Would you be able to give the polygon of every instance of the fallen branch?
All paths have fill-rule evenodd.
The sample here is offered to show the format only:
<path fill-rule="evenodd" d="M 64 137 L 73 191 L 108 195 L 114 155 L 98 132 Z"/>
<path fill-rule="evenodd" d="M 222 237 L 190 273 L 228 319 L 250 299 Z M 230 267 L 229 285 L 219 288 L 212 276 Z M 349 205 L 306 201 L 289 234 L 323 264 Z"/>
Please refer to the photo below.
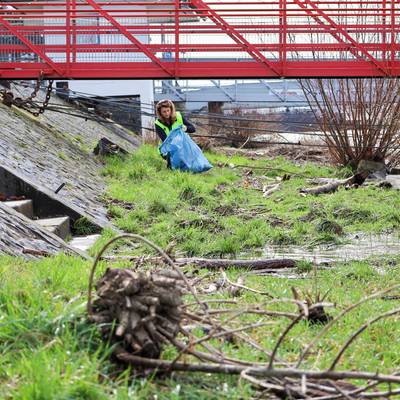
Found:
<path fill-rule="evenodd" d="M 49 257 L 51 255 L 49 252 L 42 250 L 33 249 L 27 248 L 23 248 L 22 253 L 25 254 L 29 254 L 39 256 Z"/>
<path fill-rule="evenodd" d="M 316 195 L 330 193 L 334 192 L 341 186 L 360 185 L 364 182 L 368 175 L 368 172 L 364 171 L 356 174 L 349 178 L 342 180 L 338 180 L 313 188 L 304 188 L 300 189 L 300 193 L 305 194 L 311 194 Z"/>
<path fill-rule="evenodd" d="M 195 258 L 180 258 L 176 260 L 176 265 L 196 265 L 205 268 L 214 269 L 234 267 L 235 268 L 246 268 L 255 270 L 268 268 L 271 269 L 296 268 L 296 261 L 288 259 L 254 259 L 250 260 L 226 259 L 217 259 Z"/>
<path fill-rule="evenodd" d="M 174 260 L 176 266 L 195 265 L 204 268 L 214 269 L 234 267 L 239 268 L 246 268 L 255 270 L 262 269 L 278 270 L 286 268 L 296 268 L 296 261 L 288 259 L 253 259 L 249 260 L 227 259 L 210 259 L 193 257 L 195 258 L 178 258 Z M 143 258 L 138 256 L 104 256 L 100 258 L 109 261 L 135 261 Z M 163 257 L 148 257 L 143 259 L 146 262 L 158 264 L 164 262 Z"/>
<path fill-rule="evenodd" d="M 132 365 L 153 368 L 160 370 L 189 371 L 194 372 L 219 373 L 232 374 L 241 374 L 244 370 L 248 375 L 266 378 L 301 378 L 304 376 L 310 379 L 328 379 L 333 380 L 356 379 L 373 381 L 400 384 L 400 377 L 393 375 L 387 375 L 376 373 L 349 371 L 315 371 L 292 369 L 272 369 L 267 367 L 259 368 L 254 368 L 246 366 L 228 364 L 186 363 L 178 362 L 174 363 L 170 361 L 162 360 L 150 359 L 133 355 L 126 352 L 117 347 L 114 353 L 119 360 Z"/>

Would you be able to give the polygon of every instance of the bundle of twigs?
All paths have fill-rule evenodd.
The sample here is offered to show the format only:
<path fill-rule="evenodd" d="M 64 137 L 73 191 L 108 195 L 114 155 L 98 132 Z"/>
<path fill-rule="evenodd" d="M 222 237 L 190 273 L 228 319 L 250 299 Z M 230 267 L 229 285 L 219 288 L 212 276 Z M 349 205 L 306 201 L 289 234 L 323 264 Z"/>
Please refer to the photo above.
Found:
<path fill-rule="evenodd" d="M 175 337 L 179 330 L 179 325 L 181 318 L 182 290 L 180 277 L 175 271 L 165 270 L 154 272 L 135 272 L 128 269 L 108 269 L 104 275 L 96 284 L 97 293 L 98 297 L 94 303 L 91 320 L 102 325 L 102 333 L 109 335 L 112 322 L 116 320 L 118 324 L 112 333 L 118 341 L 122 339 L 126 350 L 144 357 L 157 358 L 161 355 L 162 344 L 168 341 L 161 332 L 167 332 L 169 337 Z"/>
<path fill-rule="evenodd" d="M 132 367 L 136 371 L 153 370 L 167 372 L 175 371 L 235 374 L 248 381 L 261 393 L 259 398 L 271 398 L 272 394 L 280 398 L 315 399 L 321 400 L 390 398 L 400 395 L 400 376 L 396 373 L 389 375 L 363 371 L 337 371 L 336 367 L 349 347 L 359 335 L 376 322 L 400 313 L 400 307 L 376 316 L 354 331 L 340 348 L 328 369 L 320 371 L 305 369 L 302 365 L 315 346 L 342 318 L 365 302 L 382 297 L 400 286 L 396 285 L 381 292 L 375 293 L 344 309 L 335 317 L 321 317 L 325 307 L 333 306 L 318 296 L 314 299 L 295 290 L 293 299 L 275 298 L 269 294 L 265 301 L 243 306 L 237 298 L 203 298 L 205 292 L 202 288 L 211 274 L 190 281 L 174 264 L 172 260 L 158 247 L 140 236 L 128 234 L 112 239 L 99 254 L 92 269 L 89 285 L 88 311 L 91 321 L 104 323 L 114 317 L 113 323 L 108 323 L 109 333 L 115 341 L 120 338 L 113 355 L 121 362 Z M 97 283 L 97 298 L 92 305 L 92 289 L 95 267 L 109 244 L 124 237 L 145 241 L 161 254 L 172 270 L 166 271 L 135 272 L 130 269 L 107 270 L 104 276 Z M 320 332 L 304 347 L 297 360 L 288 362 L 279 358 L 279 350 L 293 329 L 303 320 L 322 323 Z M 277 318 L 286 318 L 290 321 L 271 349 L 265 348 L 260 339 L 267 334 L 269 326 L 274 325 Z M 177 351 L 177 356 L 172 360 L 163 359 L 161 349 L 167 343 Z M 239 349 L 238 354 L 255 354 L 253 362 L 227 352 L 226 343 Z M 295 307 L 293 312 L 285 312 L 271 309 L 273 304 L 288 303 Z M 192 300 L 181 303 L 181 293 L 190 295 Z M 258 291 L 240 284 L 242 290 Z"/>

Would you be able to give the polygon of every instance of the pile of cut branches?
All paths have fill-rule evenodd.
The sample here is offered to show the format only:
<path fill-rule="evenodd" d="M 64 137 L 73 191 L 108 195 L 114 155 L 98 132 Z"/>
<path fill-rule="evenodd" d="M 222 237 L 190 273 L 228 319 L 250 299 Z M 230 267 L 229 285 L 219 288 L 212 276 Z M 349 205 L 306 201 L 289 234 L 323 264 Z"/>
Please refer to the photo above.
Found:
<path fill-rule="evenodd" d="M 162 249 L 138 235 L 125 234 L 110 240 L 98 255 L 91 271 L 88 296 L 88 310 L 90 321 L 99 324 L 100 329 L 114 345 L 114 356 L 119 362 L 131 366 L 138 374 L 150 371 L 169 372 L 176 371 L 233 374 L 251 383 L 262 398 L 269 399 L 273 395 L 283 399 L 361 399 L 388 398 L 400 396 L 400 377 L 396 371 L 390 375 L 384 375 L 374 371 L 337 370 L 337 366 L 350 346 L 359 335 L 376 322 L 400 313 L 400 308 L 373 317 L 352 333 L 336 354 L 329 368 L 321 371 L 304 368 L 303 363 L 318 343 L 342 318 L 365 302 L 382 297 L 400 287 L 396 285 L 383 291 L 375 293 L 345 308 L 335 318 L 326 314 L 325 309 L 334 305 L 325 301 L 325 296 L 312 296 L 294 289 L 292 298 L 276 298 L 268 293 L 261 293 L 241 283 L 230 282 L 223 270 L 218 277 L 220 290 L 230 290 L 231 286 L 265 295 L 265 302 L 245 306 L 232 297 L 217 298 L 203 297 L 219 272 L 210 272 L 201 278 L 195 278 L 183 272 Z M 96 299 L 92 301 L 92 289 L 96 267 L 104 252 L 111 244 L 123 238 L 143 241 L 159 252 L 170 270 L 135 271 L 132 267 L 112 270 L 108 269 L 96 283 L 97 293 Z M 321 330 L 310 342 L 305 344 L 296 361 L 279 358 L 278 353 L 291 331 L 303 320 L 319 324 Z M 265 348 L 260 339 L 279 318 L 286 318 L 289 322 L 270 350 Z M 173 360 L 163 358 L 163 347 L 168 345 L 174 347 L 176 356 Z M 294 305 L 294 312 L 285 312 L 273 309 L 274 305 L 283 303 Z M 254 361 L 244 360 L 240 356 L 246 348 L 254 357 Z M 226 343 L 231 343 L 228 355 Z M 235 357 L 234 349 L 240 349 Z"/>

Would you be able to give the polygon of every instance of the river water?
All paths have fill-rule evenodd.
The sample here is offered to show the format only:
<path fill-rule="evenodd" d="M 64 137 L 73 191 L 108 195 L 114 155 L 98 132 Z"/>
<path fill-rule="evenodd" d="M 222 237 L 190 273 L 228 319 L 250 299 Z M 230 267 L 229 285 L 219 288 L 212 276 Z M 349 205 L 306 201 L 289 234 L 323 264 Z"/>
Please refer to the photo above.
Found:
<path fill-rule="evenodd" d="M 337 261 L 363 260 L 372 256 L 395 255 L 400 255 L 400 237 L 399 233 L 377 235 L 358 233 L 347 237 L 348 243 L 341 245 L 328 244 L 320 245 L 310 248 L 299 246 L 269 246 L 265 247 L 263 256 L 267 258 L 285 258 L 311 261 L 317 264 L 331 263 Z"/>

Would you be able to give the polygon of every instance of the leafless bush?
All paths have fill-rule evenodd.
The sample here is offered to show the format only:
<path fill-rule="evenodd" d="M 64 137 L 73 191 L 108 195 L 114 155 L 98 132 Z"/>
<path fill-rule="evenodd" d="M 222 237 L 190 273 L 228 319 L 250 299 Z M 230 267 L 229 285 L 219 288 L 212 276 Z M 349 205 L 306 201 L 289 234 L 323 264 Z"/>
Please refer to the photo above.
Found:
<path fill-rule="evenodd" d="M 245 113 L 240 107 L 236 107 L 231 112 L 229 117 L 233 118 L 227 121 L 224 128 L 224 135 L 230 140 L 233 147 L 238 147 L 248 140 L 248 144 L 244 147 L 252 147 L 251 140 L 261 135 L 269 133 L 265 124 L 262 120 L 266 118 L 257 112 Z"/>
<path fill-rule="evenodd" d="M 332 158 L 337 164 L 350 166 L 356 168 L 360 160 L 385 161 L 391 166 L 398 165 L 400 161 L 400 121 L 398 117 L 400 109 L 400 79 L 339 79 L 335 80 L 323 79 L 313 79 L 300 81 L 305 94 L 322 132 Z"/>

